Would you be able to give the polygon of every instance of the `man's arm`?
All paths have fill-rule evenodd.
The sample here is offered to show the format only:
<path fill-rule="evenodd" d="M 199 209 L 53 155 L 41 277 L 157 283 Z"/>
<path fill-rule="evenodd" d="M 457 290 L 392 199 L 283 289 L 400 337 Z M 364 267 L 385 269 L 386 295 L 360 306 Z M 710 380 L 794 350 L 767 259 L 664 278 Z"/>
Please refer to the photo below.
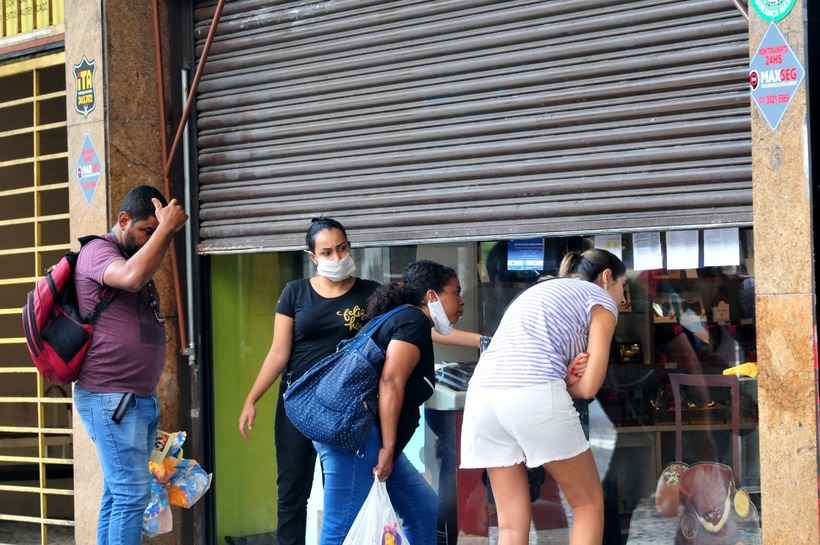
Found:
<path fill-rule="evenodd" d="M 159 268 L 176 232 L 182 228 L 187 220 L 187 215 L 173 198 L 165 208 L 157 199 L 152 199 L 155 207 L 155 214 L 159 223 L 157 228 L 143 247 L 128 259 L 117 259 L 110 263 L 103 274 L 103 283 L 107 286 L 131 292 L 138 292 L 148 283 Z"/>

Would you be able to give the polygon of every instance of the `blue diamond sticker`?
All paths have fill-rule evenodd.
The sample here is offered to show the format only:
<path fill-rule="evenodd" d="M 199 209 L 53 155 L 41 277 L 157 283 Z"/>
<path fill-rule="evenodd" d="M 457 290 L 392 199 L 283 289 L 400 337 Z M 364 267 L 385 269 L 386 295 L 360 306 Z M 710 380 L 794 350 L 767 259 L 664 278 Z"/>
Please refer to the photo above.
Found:
<path fill-rule="evenodd" d="M 89 134 L 85 134 L 80 154 L 76 164 L 76 170 L 77 180 L 86 200 L 89 205 L 97 189 L 99 180 L 102 175 L 102 164 L 92 142 L 91 138 Z"/>
<path fill-rule="evenodd" d="M 805 76 L 805 71 L 786 39 L 776 24 L 771 23 L 750 63 L 749 82 L 753 100 L 771 128 L 776 130 Z"/>

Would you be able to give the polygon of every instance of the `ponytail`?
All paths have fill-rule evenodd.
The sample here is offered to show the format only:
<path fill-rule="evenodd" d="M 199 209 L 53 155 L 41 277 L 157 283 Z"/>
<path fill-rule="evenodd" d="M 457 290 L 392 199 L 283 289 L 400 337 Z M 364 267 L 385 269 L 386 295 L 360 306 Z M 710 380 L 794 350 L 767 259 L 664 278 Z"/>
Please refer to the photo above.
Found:
<path fill-rule="evenodd" d="M 569 252 L 563 259 L 560 267 L 559 276 L 564 277 L 573 277 L 592 282 L 594 282 L 604 270 L 610 269 L 614 278 L 618 278 L 622 276 L 626 273 L 626 268 L 623 262 L 617 256 L 603 249 L 591 249 L 582 253 L 576 252 Z"/>
<path fill-rule="evenodd" d="M 559 272 L 559 277 L 570 277 L 578 268 L 580 263 L 583 258 L 580 252 L 570 251 L 564 257 L 560 265 Z"/>

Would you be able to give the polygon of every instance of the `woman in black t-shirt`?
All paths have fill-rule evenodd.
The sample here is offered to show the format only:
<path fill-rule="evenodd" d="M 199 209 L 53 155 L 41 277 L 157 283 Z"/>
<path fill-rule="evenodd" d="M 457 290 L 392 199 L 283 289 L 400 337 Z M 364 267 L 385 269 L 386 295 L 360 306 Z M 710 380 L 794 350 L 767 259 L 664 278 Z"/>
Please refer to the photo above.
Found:
<path fill-rule="evenodd" d="M 436 545 L 437 495 L 402 452 L 419 423 L 419 406 L 433 394 L 435 377 L 431 326 L 440 333 L 448 331 L 451 323 L 456 323 L 462 311 L 463 301 L 459 282 L 454 269 L 429 261 L 418 261 L 405 270 L 404 281 L 380 288 L 375 292 L 368 305 L 368 317 L 373 317 L 405 304 L 412 305 L 398 312 L 378 327 L 371 339 L 386 352 L 379 384 L 378 424 L 374 426 L 363 452 L 354 453 L 315 442 L 322 463 L 325 479 L 324 511 L 320 545 L 341 545 L 365 499 L 373 482 L 373 475 L 386 482 L 391 501 L 403 523 L 410 543 L 414 545 Z"/>
<path fill-rule="evenodd" d="M 310 278 L 288 282 L 281 295 L 276 309 L 272 344 L 253 386 L 247 396 L 239 420 L 239 431 L 245 439 L 255 420 L 255 404 L 281 375 L 285 374 L 288 380 L 281 383 L 275 422 L 275 438 L 277 462 L 278 516 L 277 538 L 280 545 L 305 545 L 307 502 L 312 485 L 316 454 L 312 442 L 295 429 L 285 414 L 282 395 L 289 381 L 305 372 L 313 363 L 333 352 L 340 341 L 355 335 L 361 327 L 368 298 L 380 284 L 351 276 L 355 270 L 345 229 L 340 223 L 329 218 L 319 218 L 312 221 L 306 236 L 311 261 L 316 265 L 317 274 Z"/>

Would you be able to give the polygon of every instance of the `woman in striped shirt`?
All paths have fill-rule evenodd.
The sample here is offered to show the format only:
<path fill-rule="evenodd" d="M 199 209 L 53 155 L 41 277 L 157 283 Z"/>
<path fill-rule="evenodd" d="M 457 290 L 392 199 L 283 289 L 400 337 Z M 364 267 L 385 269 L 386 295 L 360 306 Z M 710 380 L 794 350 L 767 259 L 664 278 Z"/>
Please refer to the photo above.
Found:
<path fill-rule="evenodd" d="M 603 495 L 596 467 L 571 397 L 589 399 L 595 396 L 606 376 L 610 347 L 618 317 L 618 306 L 624 298 L 625 265 L 614 255 L 599 248 L 581 253 L 569 253 L 562 261 L 559 278 L 541 282 L 522 293 L 506 311 L 488 349 L 482 355 L 468 390 L 462 434 L 461 459 L 463 468 L 487 468 L 497 507 L 500 533 L 500 545 L 524 545 L 528 542 L 531 514 L 526 469 L 543 465 L 560 486 L 573 511 L 573 526 L 570 533 L 570 545 L 601 545 L 603 530 Z M 586 360 L 586 369 L 582 376 L 568 372 L 569 364 L 578 357 Z"/>

